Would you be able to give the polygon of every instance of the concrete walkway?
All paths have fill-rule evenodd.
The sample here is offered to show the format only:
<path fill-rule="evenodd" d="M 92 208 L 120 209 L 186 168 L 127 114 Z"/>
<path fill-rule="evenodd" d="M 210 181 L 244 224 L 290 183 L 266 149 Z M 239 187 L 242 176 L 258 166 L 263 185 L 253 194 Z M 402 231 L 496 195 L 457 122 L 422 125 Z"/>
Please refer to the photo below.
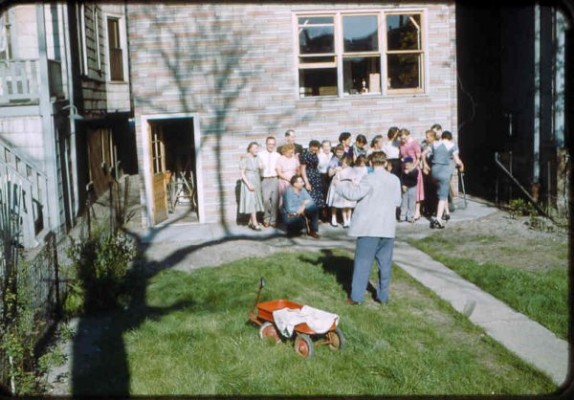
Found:
<path fill-rule="evenodd" d="M 475 324 L 483 328 L 487 334 L 521 358 L 549 376 L 557 386 L 565 382 L 568 372 L 569 344 L 538 323 L 515 311 L 489 294 L 484 292 L 426 254 L 399 240 L 404 229 L 428 229 L 428 221 L 420 220 L 413 226 L 409 224 L 399 224 L 397 231 L 397 241 L 394 256 L 394 262 L 419 282 L 433 291 L 457 311 L 464 314 Z M 253 256 L 263 257 L 278 251 L 318 250 L 332 248 L 343 248 L 354 250 L 354 240 L 346 236 L 346 231 L 340 228 L 333 228 L 326 224 L 321 225 L 321 240 L 316 240 L 305 237 L 286 238 L 282 231 L 271 229 L 255 232 L 246 227 L 233 224 L 227 227 L 217 224 L 171 225 L 167 224 L 138 234 L 149 246 L 146 252 L 149 261 L 173 263 L 167 267 L 184 270 L 220 265 L 238 258 Z M 469 200 L 465 209 L 460 209 L 453 213 L 450 223 L 483 217 L 498 210 L 485 204 Z M 179 252 L 180 257 L 172 257 Z"/>
<path fill-rule="evenodd" d="M 487 334 L 524 360 L 548 375 L 558 385 L 563 384 L 567 378 L 569 355 L 569 347 L 566 341 L 558 338 L 555 334 L 538 323 L 515 311 L 504 303 L 479 288 L 475 285 L 465 280 L 442 264 L 433 260 L 430 256 L 404 243 L 398 242 L 395 248 L 394 257 L 394 262 L 419 282 L 436 293 L 441 298 L 451 304 L 455 310 L 466 315 L 473 323 L 483 328 Z"/>

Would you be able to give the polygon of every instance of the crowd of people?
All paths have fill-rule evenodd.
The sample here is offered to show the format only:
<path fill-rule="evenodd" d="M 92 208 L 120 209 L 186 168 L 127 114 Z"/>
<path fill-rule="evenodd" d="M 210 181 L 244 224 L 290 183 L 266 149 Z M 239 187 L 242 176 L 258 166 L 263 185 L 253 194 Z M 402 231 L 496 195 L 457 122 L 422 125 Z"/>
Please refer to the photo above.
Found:
<path fill-rule="evenodd" d="M 365 135 L 359 134 L 355 138 L 348 132 L 343 132 L 339 135 L 338 142 L 311 140 L 306 149 L 296 143 L 294 130 L 286 130 L 283 144 L 277 147 L 277 139 L 272 136 L 266 138 L 264 148 L 260 149 L 258 143 L 251 141 L 240 161 L 241 185 L 238 212 L 249 215 L 248 227 L 255 230 L 277 226 L 280 221 L 285 225 L 288 234 L 298 234 L 304 229 L 310 237 L 318 238 L 319 221 L 349 229 L 357 201 L 343 195 L 336 188 L 339 183 L 348 182 L 358 187 L 360 182 L 374 171 L 373 156 L 379 152 L 385 155 L 385 169 L 399 179 L 401 191 L 401 202 L 395 209 L 396 221 L 413 223 L 424 215 L 430 219 L 430 227 L 441 229 L 450 217 L 448 202 L 449 195 L 454 192 L 452 176 L 457 168 L 462 171 L 464 166 L 459 156 L 458 147 L 452 140 L 452 134 L 436 124 L 425 132 L 425 138 L 420 144 L 406 128 L 391 127 L 385 135 L 376 135 L 369 141 Z M 258 214 L 262 214 L 262 224 L 258 219 Z"/>

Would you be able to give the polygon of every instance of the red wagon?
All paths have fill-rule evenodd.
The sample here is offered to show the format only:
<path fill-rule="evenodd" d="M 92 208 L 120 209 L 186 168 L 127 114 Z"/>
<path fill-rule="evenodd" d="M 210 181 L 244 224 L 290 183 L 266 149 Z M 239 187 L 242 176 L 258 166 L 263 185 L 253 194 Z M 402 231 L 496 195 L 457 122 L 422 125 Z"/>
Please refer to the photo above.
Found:
<path fill-rule="evenodd" d="M 295 352 L 303 357 L 311 357 L 314 353 L 314 346 L 326 345 L 333 350 L 340 350 L 344 347 L 345 341 L 344 335 L 335 322 L 332 325 L 326 333 L 317 333 L 305 323 L 301 323 L 295 326 L 291 337 L 295 336 L 294 343 Z M 264 286 L 264 281 L 261 277 L 260 285 L 256 301 L 252 309 L 249 313 L 249 320 L 260 327 L 259 334 L 262 340 L 269 338 L 275 340 L 277 343 L 281 341 L 281 335 L 274 320 L 273 312 L 285 308 L 293 310 L 300 310 L 304 305 L 283 299 L 272 300 L 267 302 L 259 303 L 259 299 L 261 290 Z"/>

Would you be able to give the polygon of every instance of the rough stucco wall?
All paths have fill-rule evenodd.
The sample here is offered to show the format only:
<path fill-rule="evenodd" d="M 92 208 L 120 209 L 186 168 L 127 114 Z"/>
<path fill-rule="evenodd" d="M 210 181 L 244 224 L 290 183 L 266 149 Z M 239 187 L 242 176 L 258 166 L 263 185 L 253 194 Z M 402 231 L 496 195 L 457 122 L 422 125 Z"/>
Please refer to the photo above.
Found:
<path fill-rule="evenodd" d="M 275 134 L 281 141 L 286 128 L 295 128 L 298 142 L 306 146 L 310 139 L 337 139 L 339 133 L 346 130 L 354 134 L 363 133 L 370 139 L 374 134 L 385 133 L 391 125 L 409 128 L 416 138 L 422 139 L 426 129 L 437 122 L 456 133 L 456 73 L 454 4 L 410 4 L 398 6 L 369 4 L 330 5 L 322 4 L 222 5 L 181 4 L 175 3 L 162 5 L 128 4 L 128 32 L 140 174 L 143 170 L 143 140 L 147 140 L 141 122 L 141 115 L 177 113 L 189 113 L 200 119 L 201 153 L 204 204 L 207 223 L 223 219 L 234 220 L 236 216 L 235 186 L 239 178 L 238 161 L 248 142 L 254 140 L 262 143 L 268 134 Z M 298 98 L 293 12 L 306 10 L 382 9 L 426 10 L 428 85 L 425 95 L 361 96 L 341 98 Z"/>

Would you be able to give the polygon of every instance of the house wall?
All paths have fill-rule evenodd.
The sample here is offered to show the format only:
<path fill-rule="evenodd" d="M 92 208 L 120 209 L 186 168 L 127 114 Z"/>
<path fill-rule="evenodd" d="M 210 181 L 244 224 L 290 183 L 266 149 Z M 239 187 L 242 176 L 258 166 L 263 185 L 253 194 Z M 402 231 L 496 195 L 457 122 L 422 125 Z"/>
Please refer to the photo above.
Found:
<path fill-rule="evenodd" d="M 133 97 L 140 173 L 145 176 L 149 174 L 144 167 L 144 142 L 148 139 L 141 119 L 158 114 L 187 113 L 199 118 L 201 140 L 198 157 L 201 161 L 203 186 L 199 188 L 205 212 L 203 222 L 235 219 L 237 206 L 235 192 L 239 177 L 238 162 L 249 141 L 263 142 L 268 134 L 276 135 L 281 143 L 285 129 L 295 128 L 298 142 L 306 146 L 311 139 L 336 141 L 340 132 L 347 130 L 354 134 L 365 133 L 369 139 L 376 134 L 385 134 L 391 125 L 409 128 L 415 138 L 422 139 L 426 129 L 437 122 L 457 134 L 455 7 L 451 3 L 365 4 L 212 4 L 208 5 L 173 3 L 154 5 L 128 3 L 128 27 Z M 427 82 L 425 94 L 356 96 L 339 98 L 298 97 L 296 62 L 296 36 L 293 13 L 308 10 L 369 10 L 382 8 L 391 10 L 408 9 L 425 11 Z"/>
<path fill-rule="evenodd" d="M 12 7 L 9 12 L 11 13 L 11 20 L 13 24 L 11 27 L 12 53 L 12 59 L 38 59 L 38 43 L 37 30 L 30 27 L 37 27 L 36 12 L 36 4 L 26 4 Z"/>
<path fill-rule="evenodd" d="M 42 129 L 42 121 L 40 115 L 32 115 L 30 116 L 8 117 L 0 117 L 0 135 L 2 139 L 16 149 L 30 161 L 41 167 L 44 162 L 44 137 Z"/>
<path fill-rule="evenodd" d="M 89 111 L 103 111 L 107 110 L 105 86 L 105 53 L 103 43 L 103 21 L 100 8 L 98 4 L 90 3 L 84 3 L 84 19 L 85 47 L 88 70 L 82 74 L 81 87 L 81 101 L 83 109 Z M 76 28 L 81 30 L 81 27 Z"/>

